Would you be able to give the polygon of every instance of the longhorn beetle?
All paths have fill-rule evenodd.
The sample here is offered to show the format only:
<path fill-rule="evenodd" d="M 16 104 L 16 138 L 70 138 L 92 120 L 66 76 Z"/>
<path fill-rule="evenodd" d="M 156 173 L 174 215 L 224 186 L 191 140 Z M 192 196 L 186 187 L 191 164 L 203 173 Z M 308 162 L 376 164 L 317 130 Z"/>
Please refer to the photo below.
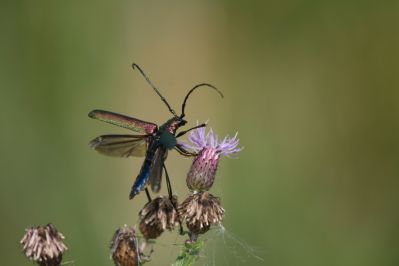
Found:
<path fill-rule="evenodd" d="M 159 127 L 153 123 L 144 121 L 134 118 L 104 110 L 94 110 L 89 113 L 89 117 L 134 131 L 141 135 L 103 135 L 96 138 L 90 142 L 90 146 L 99 152 L 108 156 L 123 157 L 135 156 L 137 157 L 146 156 L 141 169 L 131 189 L 129 197 L 131 199 L 137 195 L 141 190 L 145 189 L 149 202 L 151 199 L 146 185 L 150 183 L 152 191 L 159 192 L 162 178 L 162 170 L 165 171 L 167 186 L 169 197 L 172 197 L 172 190 L 168 173 L 165 166 L 168 150 L 174 149 L 184 156 L 192 156 L 196 155 L 187 151 L 177 143 L 177 138 L 196 128 L 205 127 L 205 123 L 198 125 L 187 130 L 181 131 L 177 134 L 178 129 L 188 122 L 184 120 L 186 103 L 191 93 L 198 88 L 204 86 L 209 87 L 217 91 L 223 99 L 223 95 L 218 89 L 212 85 L 207 83 L 202 83 L 195 86 L 188 92 L 184 99 L 182 106 L 182 112 L 179 117 L 141 68 L 136 64 L 132 64 L 133 69 L 137 69 L 142 75 L 148 83 L 166 105 L 173 117 Z"/>

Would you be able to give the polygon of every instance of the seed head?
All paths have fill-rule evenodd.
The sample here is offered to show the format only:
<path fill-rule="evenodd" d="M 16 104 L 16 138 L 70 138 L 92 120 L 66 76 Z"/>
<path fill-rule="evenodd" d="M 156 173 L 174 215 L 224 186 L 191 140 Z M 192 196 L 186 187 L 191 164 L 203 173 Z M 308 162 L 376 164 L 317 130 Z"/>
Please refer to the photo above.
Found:
<path fill-rule="evenodd" d="M 111 241 L 110 249 L 112 258 L 116 266 L 135 266 L 139 265 L 139 256 L 137 246 L 137 239 L 135 235 L 135 230 L 132 228 L 130 228 L 125 225 L 124 227 L 117 229 Z"/>
<path fill-rule="evenodd" d="M 26 232 L 20 242 L 23 246 L 23 250 L 27 258 L 33 261 L 42 266 L 56 266 L 60 265 L 62 258 L 63 253 L 68 249 L 63 242 L 64 236 L 50 223 L 45 226 L 32 227 L 25 229 Z"/>
<path fill-rule="evenodd" d="M 209 230 L 211 225 L 218 225 L 222 222 L 225 211 L 220 204 L 220 199 L 207 192 L 198 192 L 200 193 L 191 194 L 179 207 L 179 212 L 181 219 L 186 221 L 187 226 L 191 233 L 198 235 L 199 234 L 203 234 Z"/>
<path fill-rule="evenodd" d="M 139 228 L 145 239 L 154 239 L 161 235 L 166 229 L 171 230 L 175 228 L 173 227 L 179 223 L 179 217 L 175 207 L 177 207 L 177 197 L 174 195 L 171 201 L 166 195 L 162 197 L 158 197 L 147 203 L 139 213 L 139 219 L 140 221 Z"/>
<path fill-rule="evenodd" d="M 221 155 L 230 156 L 239 152 L 243 148 L 237 148 L 239 141 L 237 138 L 237 134 L 231 138 L 226 136 L 221 142 L 216 134 L 214 134 L 212 129 L 205 135 L 205 128 L 199 128 L 192 131 L 188 138 L 191 144 L 182 144 L 185 149 L 191 150 L 198 154 L 194 159 L 190 169 L 187 175 L 186 182 L 189 189 L 193 191 L 206 191 L 210 189 L 214 182 L 216 173 Z"/>

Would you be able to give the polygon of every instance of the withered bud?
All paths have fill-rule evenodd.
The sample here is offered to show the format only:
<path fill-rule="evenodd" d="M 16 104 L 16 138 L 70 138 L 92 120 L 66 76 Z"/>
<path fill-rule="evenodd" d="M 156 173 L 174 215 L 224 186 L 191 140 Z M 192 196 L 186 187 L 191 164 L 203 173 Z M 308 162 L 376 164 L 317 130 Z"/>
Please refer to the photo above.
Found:
<path fill-rule="evenodd" d="M 178 208 L 181 219 L 186 221 L 186 224 L 191 233 L 198 235 L 199 234 L 203 234 L 209 230 L 211 225 L 218 225 L 222 222 L 225 211 L 220 204 L 220 199 L 214 196 L 208 192 L 198 192 L 200 193 L 191 194 Z"/>
<path fill-rule="evenodd" d="M 140 220 L 139 228 L 145 239 L 155 239 L 161 235 L 163 231 L 168 230 L 172 230 L 177 225 L 179 221 L 179 217 L 177 212 L 175 208 L 178 204 L 176 195 L 175 197 L 174 195 L 171 201 L 168 196 L 159 196 L 146 204 L 143 208 L 139 213 L 139 222 Z"/>
<path fill-rule="evenodd" d="M 124 227 L 117 229 L 111 241 L 110 249 L 112 258 L 116 266 L 135 266 L 139 265 L 139 255 L 137 247 L 137 239 L 135 235 L 135 230 L 125 225 Z"/>
<path fill-rule="evenodd" d="M 68 249 L 63 242 L 64 236 L 50 223 L 45 226 L 32 227 L 25 229 L 26 232 L 20 242 L 23 246 L 23 250 L 27 258 L 33 261 L 42 266 L 57 266 L 61 264 L 62 258 L 63 253 Z"/>

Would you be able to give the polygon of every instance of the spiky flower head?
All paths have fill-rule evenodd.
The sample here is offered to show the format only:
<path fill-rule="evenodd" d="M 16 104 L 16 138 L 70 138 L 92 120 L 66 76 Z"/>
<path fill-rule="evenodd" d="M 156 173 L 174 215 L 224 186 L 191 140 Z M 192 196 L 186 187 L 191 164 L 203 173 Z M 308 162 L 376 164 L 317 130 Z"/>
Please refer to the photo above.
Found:
<path fill-rule="evenodd" d="M 166 229 L 171 230 L 179 223 L 179 217 L 176 208 L 178 204 L 177 201 L 177 197 L 174 195 L 171 201 L 168 196 L 159 196 L 146 204 L 143 208 L 139 213 L 139 219 L 140 221 L 139 228 L 145 239 L 154 239 L 161 235 Z"/>
<path fill-rule="evenodd" d="M 137 239 L 135 235 L 135 230 L 126 225 L 123 227 L 117 229 L 111 241 L 110 249 L 111 251 L 111 256 L 116 266 L 135 266 L 139 265 L 139 254 L 137 246 Z"/>
<path fill-rule="evenodd" d="M 239 140 L 236 133 L 234 137 L 227 136 L 221 141 L 211 128 L 207 135 L 204 127 L 192 131 L 188 137 L 191 144 L 183 144 L 183 147 L 198 154 L 194 159 L 187 176 L 186 182 L 189 189 L 193 191 L 205 191 L 210 189 L 214 182 L 215 177 L 221 155 L 230 157 L 238 153 L 243 148 L 237 148 Z"/>
<path fill-rule="evenodd" d="M 209 230 L 211 225 L 218 225 L 222 222 L 224 215 L 225 210 L 222 207 L 220 203 L 220 199 L 205 191 L 189 195 L 187 199 L 179 206 L 179 212 L 181 219 L 186 221 L 186 224 L 191 233 L 195 235 L 203 234 Z"/>
<path fill-rule="evenodd" d="M 33 261 L 42 266 L 57 266 L 61 264 L 62 257 L 63 253 L 68 249 L 63 242 L 64 236 L 59 232 L 57 230 L 54 225 L 50 223 L 45 226 L 32 227 L 25 229 L 26 232 L 20 242 L 23 246 L 23 250 L 27 258 Z"/>

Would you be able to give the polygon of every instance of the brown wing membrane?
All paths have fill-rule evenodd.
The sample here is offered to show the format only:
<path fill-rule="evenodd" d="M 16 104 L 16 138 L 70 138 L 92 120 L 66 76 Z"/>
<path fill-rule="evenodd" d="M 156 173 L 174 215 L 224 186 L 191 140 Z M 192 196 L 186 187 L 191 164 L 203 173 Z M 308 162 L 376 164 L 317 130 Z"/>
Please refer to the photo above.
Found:
<path fill-rule="evenodd" d="M 99 110 L 93 110 L 87 115 L 91 118 L 99 120 L 108 123 L 125 128 L 132 130 L 139 133 L 148 134 L 152 134 L 157 131 L 157 126 L 156 124 L 144 121 L 138 119 L 115 113 L 109 111 Z"/>
<path fill-rule="evenodd" d="M 150 174 L 149 183 L 150 181 L 152 191 L 156 193 L 158 193 L 161 187 L 163 164 L 167 157 L 167 150 L 161 146 L 156 150 L 155 154 L 151 167 Z"/>
<path fill-rule="evenodd" d="M 115 157 L 127 157 L 131 156 L 140 157 L 145 156 L 147 148 L 147 135 L 141 135 L 137 136 L 131 135 L 102 135 L 92 140 L 89 144 L 90 146 L 102 154 Z"/>

